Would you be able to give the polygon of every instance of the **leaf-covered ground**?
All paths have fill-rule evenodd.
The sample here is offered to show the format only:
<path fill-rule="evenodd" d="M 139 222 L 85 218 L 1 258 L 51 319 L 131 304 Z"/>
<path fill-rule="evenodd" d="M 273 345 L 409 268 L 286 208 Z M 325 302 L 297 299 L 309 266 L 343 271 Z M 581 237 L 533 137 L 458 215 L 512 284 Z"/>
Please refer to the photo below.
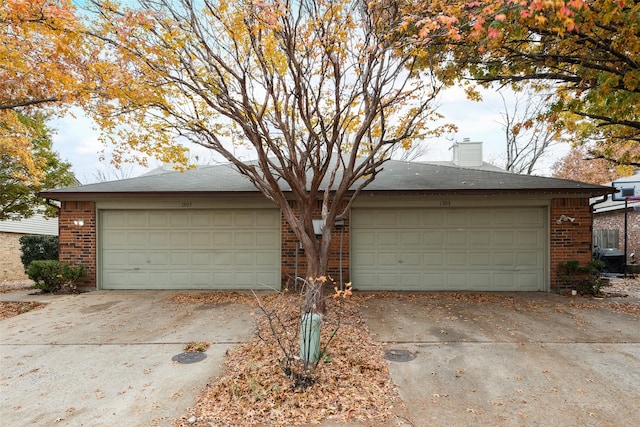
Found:
<path fill-rule="evenodd" d="M 0 302 L 0 320 L 2 320 L 30 311 L 44 307 L 45 304 L 40 303 L 36 302 Z"/>
<path fill-rule="evenodd" d="M 373 342 L 359 311 L 359 298 L 349 298 L 339 303 L 333 299 L 329 300 L 327 313 L 322 334 L 323 345 L 339 321 L 340 326 L 314 376 L 315 383 L 304 390 L 295 387 L 295 382 L 283 374 L 280 364 L 283 355 L 274 339 L 269 339 L 270 329 L 263 321 L 258 321 L 261 338 L 257 336 L 252 340 L 230 351 L 226 357 L 226 373 L 210 383 L 189 415 L 176 423 L 181 426 L 284 425 L 298 425 L 318 423 L 324 420 L 331 420 L 335 422 L 358 422 L 374 425 L 384 424 L 394 413 L 402 409 L 402 403 L 388 372 L 381 344 Z M 261 305 L 268 309 L 278 308 L 281 319 L 290 322 L 289 328 L 296 328 L 299 320 L 299 301 L 296 295 L 282 296 L 260 296 Z M 260 312 L 253 296 L 236 293 L 225 294 L 210 294 L 182 295 L 174 297 L 174 301 L 209 303 L 233 302 L 251 304 Z M 193 415 L 198 420 L 192 424 L 188 420 Z"/>
<path fill-rule="evenodd" d="M 372 340 L 360 313 L 360 305 L 372 298 L 396 298 L 461 299 L 474 303 L 495 303 L 534 311 L 539 303 L 550 309 L 549 304 L 535 299 L 522 299 L 506 294 L 478 293 L 410 293 L 382 292 L 373 294 L 357 294 L 343 300 L 341 325 L 338 333 L 329 347 L 326 362 L 320 363 L 315 384 L 304 391 L 295 388 L 293 381 L 284 376 L 278 360 L 283 356 L 274 340 L 263 340 L 258 337 L 230 351 L 227 356 L 225 375 L 212 379 L 188 415 L 175 423 L 180 426 L 281 425 L 296 425 L 320 423 L 325 420 L 336 422 L 356 422 L 368 425 L 382 425 L 403 414 L 404 407 L 388 372 L 381 345 Z M 603 298 L 599 299 L 568 296 L 560 302 L 553 303 L 559 310 L 564 306 L 586 309 L 604 308 L 640 316 L 640 279 L 617 279 L 607 291 L 618 298 Z M 175 302 L 218 304 L 230 302 L 252 305 L 258 315 L 260 311 L 253 296 L 237 292 L 179 294 L 172 297 Z M 289 295 L 286 301 L 279 300 L 277 295 L 264 295 L 260 297 L 263 307 L 288 306 L 290 311 L 282 316 L 297 324 L 299 303 L 297 295 Z M 324 342 L 334 326 L 339 308 L 331 299 L 327 319 L 329 326 L 323 333 Z M 192 416 L 196 418 L 195 424 L 187 420 Z M 263 323 L 261 335 L 267 336 Z"/>

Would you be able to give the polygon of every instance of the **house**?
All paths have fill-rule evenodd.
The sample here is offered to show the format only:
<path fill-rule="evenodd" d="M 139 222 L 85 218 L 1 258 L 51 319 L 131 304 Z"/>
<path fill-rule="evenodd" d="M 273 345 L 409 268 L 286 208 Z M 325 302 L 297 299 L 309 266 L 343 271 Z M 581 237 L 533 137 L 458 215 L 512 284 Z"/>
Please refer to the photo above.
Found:
<path fill-rule="evenodd" d="M 621 178 L 609 184 L 612 188 L 625 191 L 618 191 L 605 197 L 592 199 L 594 218 L 594 245 L 603 248 L 615 248 L 624 254 L 626 239 L 627 255 L 627 265 L 636 265 L 640 263 L 640 198 L 640 169 L 636 169 L 633 175 Z M 636 200 L 628 200 L 626 204 L 626 216 L 625 213 L 625 196 L 634 196 Z M 635 272 L 640 272 L 637 267 L 630 267 Z M 625 231 L 625 216 L 627 226 Z M 631 254 L 636 254 L 632 259 Z"/>
<path fill-rule="evenodd" d="M 567 180 L 519 175 L 484 167 L 480 158 L 479 167 L 394 161 L 388 161 L 378 176 L 358 197 L 344 222 L 335 225 L 330 272 L 334 278 L 352 282 L 355 289 L 529 291 L 550 291 L 560 286 L 557 264 L 574 258 L 585 264 L 591 259 L 592 216 L 588 199 L 612 192 L 611 188 Z M 295 276 L 304 274 L 304 257 L 278 208 L 228 165 L 202 166 L 185 172 L 165 171 L 130 179 L 42 192 L 43 197 L 60 201 L 60 261 L 86 264 L 89 269 L 88 284 L 103 289 L 258 289 L 290 285 Z M 466 140 L 457 149 L 466 149 Z"/>
<path fill-rule="evenodd" d="M 47 218 L 37 212 L 34 216 L 17 221 L 10 220 L 0 221 L 0 281 L 9 280 L 23 280 L 27 279 L 21 259 L 22 254 L 19 240 L 22 236 L 31 234 L 48 235 L 58 235 L 58 222 L 57 218 Z"/>

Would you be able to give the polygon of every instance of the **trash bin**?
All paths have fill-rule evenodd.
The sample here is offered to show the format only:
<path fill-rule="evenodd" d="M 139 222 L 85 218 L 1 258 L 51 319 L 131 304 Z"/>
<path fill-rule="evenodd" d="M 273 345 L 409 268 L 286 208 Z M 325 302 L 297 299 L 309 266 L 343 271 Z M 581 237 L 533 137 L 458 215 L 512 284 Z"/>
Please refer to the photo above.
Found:
<path fill-rule="evenodd" d="M 604 262 L 605 266 L 603 270 L 604 272 L 609 273 L 624 274 L 625 256 L 623 252 L 616 248 L 598 248 L 595 252 L 595 258 L 600 260 Z"/>

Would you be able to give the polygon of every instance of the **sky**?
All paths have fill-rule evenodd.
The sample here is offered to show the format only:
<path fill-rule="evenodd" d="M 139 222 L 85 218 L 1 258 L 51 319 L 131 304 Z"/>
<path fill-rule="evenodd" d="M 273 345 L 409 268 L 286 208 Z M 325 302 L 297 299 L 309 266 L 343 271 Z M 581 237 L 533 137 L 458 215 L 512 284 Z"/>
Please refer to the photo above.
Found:
<path fill-rule="evenodd" d="M 483 159 L 500 167 L 504 166 L 505 148 L 505 138 L 501 123 L 501 114 L 504 110 L 503 101 L 497 92 L 489 90 L 483 91 L 483 101 L 477 102 L 468 100 L 462 90 L 454 88 L 445 91 L 440 100 L 438 111 L 445 116 L 443 123 L 454 123 L 458 128 L 458 132 L 452 135 L 426 141 L 427 151 L 416 160 L 429 161 L 451 160 L 452 156 L 451 146 L 453 142 L 468 138 L 473 141 L 483 141 Z M 147 168 L 137 165 L 125 165 L 118 174 L 108 161 L 108 148 L 106 152 L 106 160 L 101 160 L 104 147 L 99 142 L 99 133 L 92 121 L 84 116 L 81 111 L 75 111 L 74 116 L 66 116 L 52 121 L 51 126 L 56 132 L 53 138 L 55 151 L 59 153 L 61 158 L 72 164 L 72 169 L 80 183 L 86 184 L 99 181 L 100 172 L 111 179 L 137 176 L 162 165 L 158 161 L 150 160 Z M 568 145 L 560 145 L 553 148 L 546 157 L 541 160 L 536 175 L 550 176 L 553 163 L 562 158 L 569 150 Z M 188 146 L 192 156 L 196 155 L 210 163 L 214 155 L 201 146 Z"/>

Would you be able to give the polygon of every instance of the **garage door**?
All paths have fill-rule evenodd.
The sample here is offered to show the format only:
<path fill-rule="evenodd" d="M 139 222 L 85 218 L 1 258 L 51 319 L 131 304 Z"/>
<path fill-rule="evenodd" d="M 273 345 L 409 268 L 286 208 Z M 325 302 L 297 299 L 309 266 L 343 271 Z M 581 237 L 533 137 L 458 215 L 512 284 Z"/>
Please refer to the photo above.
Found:
<path fill-rule="evenodd" d="M 165 211 L 113 210 L 101 211 L 101 287 L 107 289 L 258 289 L 264 285 L 279 288 L 280 276 L 280 214 L 274 209 L 230 210 L 217 209 L 197 211 Z"/>
<path fill-rule="evenodd" d="M 355 288 L 365 290 L 439 290 L 536 291 L 545 289 L 546 230 L 546 208 L 534 208 L 410 209 L 353 209 L 351 217 L 352 231 L 352 281 Z"/>

